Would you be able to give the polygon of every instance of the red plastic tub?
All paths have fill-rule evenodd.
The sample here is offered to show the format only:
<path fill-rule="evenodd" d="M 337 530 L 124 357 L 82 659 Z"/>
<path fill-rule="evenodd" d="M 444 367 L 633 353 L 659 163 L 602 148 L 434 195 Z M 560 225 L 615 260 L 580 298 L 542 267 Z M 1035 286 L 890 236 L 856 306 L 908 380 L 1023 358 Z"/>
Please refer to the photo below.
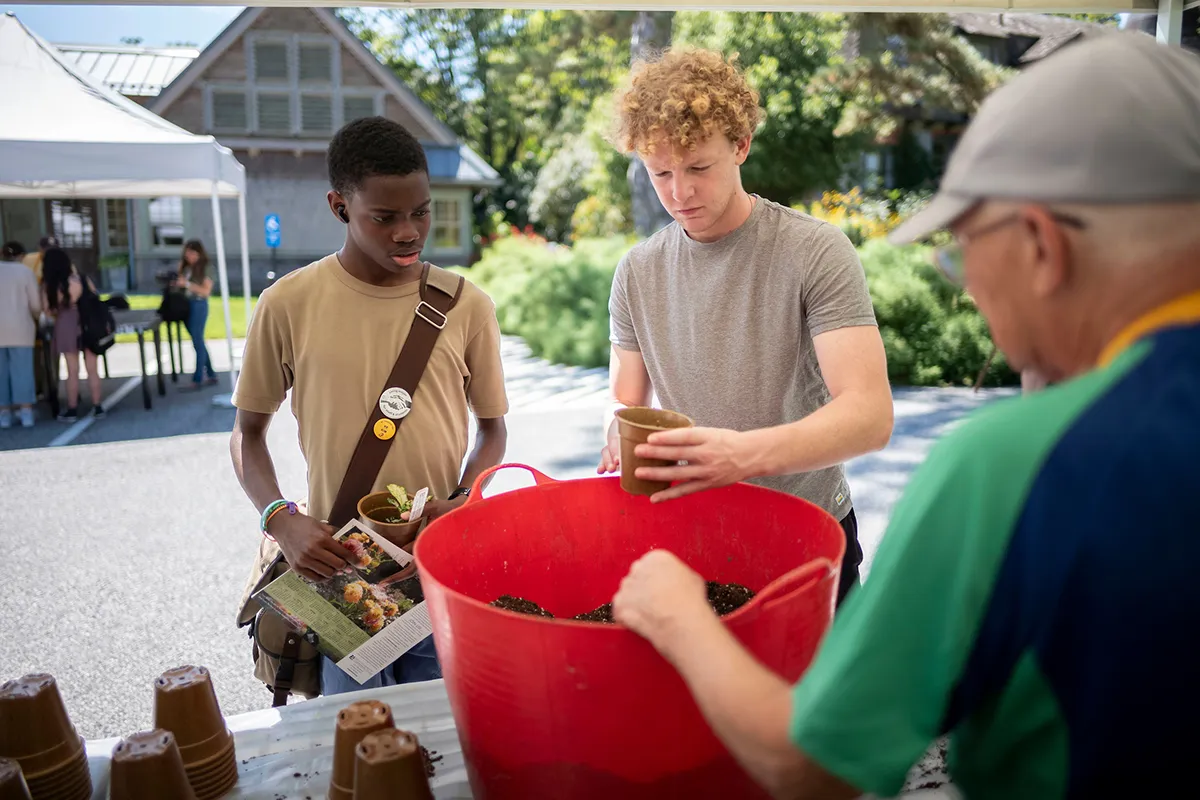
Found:
<path fill-rule="evenodd" d="M 668 548 L 710 581 L 741 583 L 758 593 L 750 603 L 725 618 L 726 625 L 764 664 L 792 682 L 806 669 L 831 621 L 845 539 L 837 520 L 809 502 L 744 483 L 658 505 L 623 492 L 616 477 L 557 482 L 523 465 L 534 475 L 536 486 L 481 499 L 482 476 L 464 507 L 434 522 L 417 541 L 415 552 L 450 700 L 476 800 L 650 800 L 765 797 L 715 738 L 677 673 L 645 640 L 619 626 L 525 616 L 487 605 L 505 593 L 536 602 L 557 617 L 572 617 L 610 601 L 632 562 L 652 548 Z"/>

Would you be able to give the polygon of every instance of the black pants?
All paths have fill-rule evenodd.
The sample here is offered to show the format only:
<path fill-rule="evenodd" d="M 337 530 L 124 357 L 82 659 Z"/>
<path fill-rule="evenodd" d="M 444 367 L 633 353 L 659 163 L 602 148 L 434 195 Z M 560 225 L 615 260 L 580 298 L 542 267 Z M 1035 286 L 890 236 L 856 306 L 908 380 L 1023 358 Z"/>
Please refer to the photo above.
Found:
<path fill-rule="evenodd" d="M 837 599 L 837 606 L 841 605 L 852 589 L 858 585 L 859 579 L 859 566 L 863 559 L 863 554 L 858 538 L 858 526 L 855 514 L 852 509 L 840 522 L 846 538 L 846 547 L 842 564 Z"/>

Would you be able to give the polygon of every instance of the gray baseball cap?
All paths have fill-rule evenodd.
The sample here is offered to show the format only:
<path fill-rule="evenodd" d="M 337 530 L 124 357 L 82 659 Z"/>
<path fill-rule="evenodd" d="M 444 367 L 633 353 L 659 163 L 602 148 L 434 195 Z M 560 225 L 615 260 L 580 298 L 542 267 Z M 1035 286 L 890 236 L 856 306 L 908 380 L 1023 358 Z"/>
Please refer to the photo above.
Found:
<path fill-rule="evenodd" d="M 1167 47 L 1141 32 L 1113 31 L 1076 43 L 1032 66 L 986 98 L 952 154 L 937 194 L 929 204 L 887 237 L 894 245 L 915 242 L 945 228 L 985 199 L 1040 203 L 1123 204 L 1200 200 L 1200 56 L 1176 47 Z"/>

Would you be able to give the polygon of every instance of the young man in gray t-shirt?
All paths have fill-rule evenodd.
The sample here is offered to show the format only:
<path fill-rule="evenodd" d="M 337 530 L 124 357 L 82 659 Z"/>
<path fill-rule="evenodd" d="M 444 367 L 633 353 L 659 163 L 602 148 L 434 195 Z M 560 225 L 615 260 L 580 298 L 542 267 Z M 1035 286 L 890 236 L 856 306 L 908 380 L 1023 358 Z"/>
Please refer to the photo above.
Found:
<path fill-rule="evenodd" d="M 610 300 L 612 350 L 610 382 L 614 401 L 607 418 L 608 437 L 599 473 L 619 469 L 619 442 L 612 416 L 621 406 L 648 405 L 656 394 L 662 406 L 689 415 L 697 428 L 657 434 L 637 452 L 646 457 L 685 462 L 683 466 L 638 470 L 641 478 L 679 482 L 653 498 L 656 503 L 697 491 L 747 480 L 807 499 L 839 518 L 848 537 L 838 601 L 856 584 L 862 555 L 843 462 L 886 445 L 892 432 L 893 410 L 884 352 L 861 264 L 852 245 L 838 228 L 744 191 L 740 176 L 760 114 L 757 95 L 731 63 L 712 51 L 670 52 L 638 70 L 619 103 L 621 148 L 641 155 L 658 196 L 675 221 L 632 249 L 617 268 Z"/>

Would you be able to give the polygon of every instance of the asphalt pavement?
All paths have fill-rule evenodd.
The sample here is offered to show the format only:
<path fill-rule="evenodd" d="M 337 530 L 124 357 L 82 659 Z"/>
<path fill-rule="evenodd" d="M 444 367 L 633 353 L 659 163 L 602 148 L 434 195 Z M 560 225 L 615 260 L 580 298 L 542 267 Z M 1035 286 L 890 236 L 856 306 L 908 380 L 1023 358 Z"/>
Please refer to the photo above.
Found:
<path fill-rule="evenodd" d="M 142 410 L 140 392 L 130 391 L 104 420 L 96 421 L 63 446 L 48 446 L 63 437 L 66 426 L 46 421 L 32 431 L 0 431 L 0 560 L 8 572 L 0 590 L 0 680 L 38 670 L 55 674 L 79 733 L 88 738 L 120 736 L 150 726 L 154 680 L 163 670 L 183 664 L 203 664 L 211 670 L 224 713 L 234 714 L 269 706 L 269 694 L 253 677 L 248 638 L 234 623 L 235 610 L 259 540 L 256 515 L 233 476 L 227 446 L 234 413 L 212 402 L 226 387 L 185 394 L 172 386 L 151 412 Z M 534 465 L 553 477 L 567 479 L 593 475 L 602 438 L 603 374 L 596 371 L 565 371 L 530 358 L 517 342 L 506 341 L 506 360 L 513 399 L 507 460 Z M 933 440 L 967 412 L 996 396 L 953 389 L 897 392 L 897 430 L 889 449 L 851 464 L 851 483 L 868 558 L 873 554 L 892 504 Z M 282 487 L 290 497 L 304 494 L 305 473 L 293 418 L 285 412 L 277 417 L 269 435 Z M 528 475 L 515 470 L 498 476 L 488 494 L 530 484 Z M 113 391 L 130 382 L 128 374 L 112 378 L 107 388 Z"/>

